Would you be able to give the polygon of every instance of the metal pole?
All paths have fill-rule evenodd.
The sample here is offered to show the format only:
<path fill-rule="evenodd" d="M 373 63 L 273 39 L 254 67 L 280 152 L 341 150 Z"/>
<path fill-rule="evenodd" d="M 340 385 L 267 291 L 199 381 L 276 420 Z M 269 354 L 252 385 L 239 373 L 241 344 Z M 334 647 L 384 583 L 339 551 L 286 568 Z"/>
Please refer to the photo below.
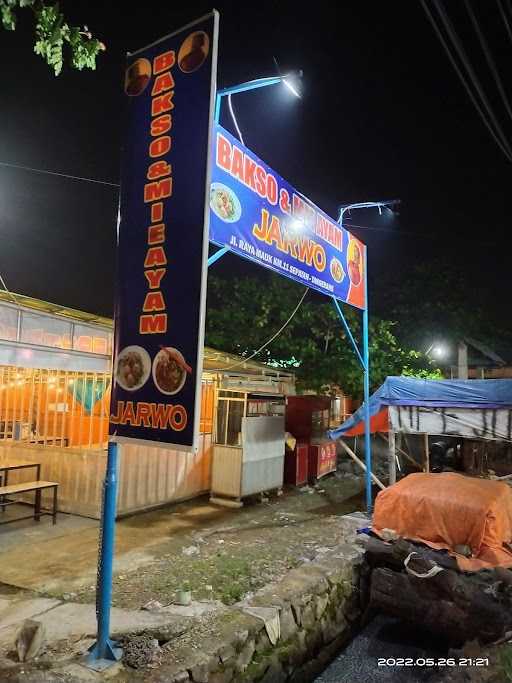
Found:
<path fill-rule="evenodd" d="M 207 266 L 209 267 L 212 265 L 229 251 L 229 247 L 225 246 L 224 246 L 208 258 Z"/>
<path fill-rule="evenodd" d="M 365 245 L 364 274 L 364 283 L 365 305 L 363 312 L 363 350 L 364 372 L 364 403 L 365 425 L 364 437 L 365 449 L 366 479 L 366 504 L 368 515 L 371 515 L 372 509 L 372 500 L 371 479 L 372 465 L 371 448 L 370 425 L 370 408 L 369 404 L 370 392 L 370 374 L 369 351 L 368 291 L 367 282 L 368 261 L 367 256 L 367 248 Z"/>
<path fill-rule="evenodd" d="M 338 302 L 333 295 L 332 299 L 336 309 L 339 317 L 342 322 L 348 337 L 351 342 L 358 359 L 364 370 L 365 365 L 357 344 L 353 336 L 345 317 L 341 308 Z"/>
<path fill-rule="evenodd" d="M 222 96 L 218 93 L 216 95 L 215 105 L 214 116 L 214 121 L 217 125 L 218 124 L 220 120 L 220 116 L 221 100 Z"/>
<path fill-rule="evenodd" d="M 101 526 L 100 553 L 99 561 L 96 605 L 97 609 L 97 640 L 86 659 L 88 666 L 94 670 L 101 671 L 120 659 L 123 651 L 110 639 L 110 614 L 112 598 L 112 583 L 115 536 L 116 505 L 117 491 L 117 464 L 118 444 L 109 441 L 108 447 L 107 462 L 103 492 L 103 504 Z"/>

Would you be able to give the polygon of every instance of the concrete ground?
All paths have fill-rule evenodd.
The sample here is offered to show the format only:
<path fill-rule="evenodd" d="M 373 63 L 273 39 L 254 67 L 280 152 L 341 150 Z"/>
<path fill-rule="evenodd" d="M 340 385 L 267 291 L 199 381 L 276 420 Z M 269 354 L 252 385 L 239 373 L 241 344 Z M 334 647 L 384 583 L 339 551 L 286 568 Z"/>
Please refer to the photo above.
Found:
<path fill-rule="evenodd" d="M 38 523 L 31 519 L 20 521 L 13 521 L 32 514 L 33 506 L 17 504 L 7 506 L 4 512 L 0 512 L 0 523 L 6 523 L 0 525 L 0 553 L 20 546 L 30 547 L 35 543 L 46 541 L 88 529 L 98 529 L 98 521 L 91 519 L 63 513 L 57 514 L 57 524 L 53 525 L 51 517 L 46 515 L 41 517 Z"/>
<path fill-rule="evenodd" d="M 188 630 L 196 617 L 205 612 L 222 610 L 270 582 L 277 580 L 294 567 L 312 560 L 340 542 L 340 515 L 362 509 L 364 505 L 361 479 L 330 475 L 319 482 L 316 488 L 289 489 L 281 496 L 253 500 L 240 509 L 223 508 L 211 504 L 206 497 L 123 519 L 117 523 L 113 594 L 112 633 L 136 632 L 152 626 L 179 631 Z M 32 618 L 45 624 L 46 640 L 43 661 L 61 661 L 72 668 L 62 680 L 99 680 L 96 674 L 76 670 L 76 656 L 91 646 L 96 629 L 95 598 L 99 527 L 96 521 L 61 514 L 55 527 L 47 517 L 36 523 L 31 520 L 0 526 L 0 680 L 18 680 L 21 665 L 15 666 L 14 637 L 23 619 Z M 193 602 L 190 608 L 175 605 L 176 590 L 191 589 Z M 33 683 L 49 680 L 39 667 Z M 140 610 L 148 601 L 157 601 L 156 609 Z M 13 505 L 9 514 L 19 513 Z"/>
<path fill-rule="evenodd" d="M 182 569 L 189 573 L 193 568 L 198 582 L 205 586 L 211 585 L 208 574 L 217 575 L 220 582 L 251 571 L 247 558 L 253 559 L 256 564 L 265 553 L 267 558 L 260 570 L 270 578 L 288 569 L 307 555 L 307 543 L 312 548 L 328 544 L 330 537 L 329 525 L 324 522 L 330 517 L 362 508 L 361 481 L 354 479 L 339 479 L 332 475 L 323 479 L 317 489 L 291 489 L 282 496 L 248 504 L 239 510 L 218 507 L 203 498 L 123 519 L 117 523 L 115 567 L 114 603 L 121 607 L 139 607 L 140 600 L 156 598 L 169 605 L 184 578 Z M 36 591 L 47 596 L 93 602 L 98 556 L 98 525 L 94 521 L 61 514 L 55 527 L 49 518 L 43 518 L 39 524 L 31 521 L 0 527 L 0 583 L 22 589 Z M 239 595 L 217 595 L 209 589 L 196 596 L 200 599 L 218 598 L 229 603 L 238 599 Z M 241 581 L 241 589 L 251 587 L 250 581 Z M 172 566 L 179 567 L 178 575 L 172 576 Z"/>

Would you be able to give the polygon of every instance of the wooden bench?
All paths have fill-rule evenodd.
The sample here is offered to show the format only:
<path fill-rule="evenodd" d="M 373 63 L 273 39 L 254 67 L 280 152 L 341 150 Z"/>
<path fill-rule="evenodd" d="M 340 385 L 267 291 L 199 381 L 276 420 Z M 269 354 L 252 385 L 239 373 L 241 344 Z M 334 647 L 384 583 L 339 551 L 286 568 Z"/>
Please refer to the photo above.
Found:
<path fill-rule="evenodd" d="M 57 492 L 59 484 L 55 482 L 43 481 L 34 481 L 8 485 L 0 487 L 0 504 L 4 512 L 5 506 L 20 502 L 15 500 L 6 500 L 6 497 L 34 491 L 35 495 L 34 513 L 33 517 L 35 521 L 39 521 L 41 515 L 51 515 L 53 519 L 53 524 L 56 524 L 57 508 Z M 46 489 L 53 489 L 53 510 L 48 512 L 41 512 L 41 492 Z M 0 524 L 3 524 L 32 518 L 32 515 L 0 522 Z"/>

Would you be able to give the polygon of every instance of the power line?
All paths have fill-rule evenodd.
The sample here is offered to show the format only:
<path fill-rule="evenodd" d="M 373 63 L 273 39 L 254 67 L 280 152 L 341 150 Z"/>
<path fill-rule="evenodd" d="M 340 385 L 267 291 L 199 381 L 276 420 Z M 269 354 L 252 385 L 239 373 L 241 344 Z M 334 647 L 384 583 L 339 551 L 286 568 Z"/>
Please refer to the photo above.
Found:
<path fill-rule="evenodd" d="M 119 184 L 101 180 L 66 174 L 53 171 L 40 169 L 12 163 L 0 161 L 0 166 L 10 168 L 43 174 L 61 177 L 73 180 L 82 181 L 114 187 L 119 188 Z"/>
<path fill-rule="evenodd" d="M 504 105 L 510 118 L 512 119 L 512 110 L 509 103 L 502 81 L 500 77 L 493 58 L 486 40 L 481 29 L 475 14 L 468 0 L 465 0 L 465 6 L 478 37 L 488 65 L 494 78 L 497 87 L 501 96 Z"/>
<path fill-rule="evenodd" d="M 231 92 L 228 96 L 228 102 L 229 110 L 241 143 L 245 146 L 245 143 L 240 129 L 235 115 L 234 110 L 232 103 Z"/>
<path fill-rule="evenodd" d="M 497 3 L 508 35 L 512 43 L 512 31 L 510 23 L 508 18 L 507 18 L 505 10 L 502 4 L 501 0 L 497 0 Z M 509 4 L 509 9 L 510 7 L 510 2 Z"/>
<path fill-rule="evenodd" d="M 222 368 L 210 370 L 210 372 L 226 371 L 238 367 L 251 360 L 263 350 L 267 346 L 275 339 L 276 339 L 292 320 L 295 315 L 299 309 L 305 298 L 309 290 L 309 287 L 306 287 L 304 292 L 297 305 L 292 313 L 288 319 L 274 335 L 268 340 L 258 349 L 252 354 L 248 357 L 244 358 L 240 361 L 226 368 Z"/>
<path fill-rule="evenodd" d="M 512 162 L 512 154 L 508 147 L 506 140 L 500 139 L 498 132 L 495 132 L 485 113 L 470 87 L 468 82 L 461 69 L 455 59 L 446 40 L 437 24 L 433 15 L 427 5 L 425 0 L 420 0 L 422 6 L 436 34 L 461 82 L 487 129 L 508 160 Z M 451 26 L 445 12 L 443 21 L 446 30 L 450 35 Z M 440 14 L 442 12 L 436 2 L 435 4 Z M 455 46 L 457 51 L 458 44 L 455 40 Z M 484 95 L 484 104 L 487 101 Z M 463 64 L 465 60 L 461 57 Z"/>
<path fill-rule="evenodd" d="M 491 106 L 485 94 L 478 78 L 459 38 L 449 18 L 441 0 L 434 0 L 434 4 L 438 11 L 446 31 L 451 39 L 458 55 L 465 67 L 474 87 L 479 95 L 482 102 L 494 126 L 496 132 L 499 136 L 503 145 L 506 149 L 508 158 L 512 161 L 512 151 L 498 121 L 495 116 Z"/>

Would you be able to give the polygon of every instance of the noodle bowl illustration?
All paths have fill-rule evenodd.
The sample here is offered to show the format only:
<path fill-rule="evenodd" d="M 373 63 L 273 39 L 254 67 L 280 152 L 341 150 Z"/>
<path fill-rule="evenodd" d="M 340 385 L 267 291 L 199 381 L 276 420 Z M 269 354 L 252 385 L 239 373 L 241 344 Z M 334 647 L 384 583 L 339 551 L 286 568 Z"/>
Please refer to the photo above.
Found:
<path fill-rule="evenodd" d="M 155 357 L 152 369 L 153 381 L 161 393 L 168 395 L 173 395 L 179 392 L 184 386 L 187 376 L 192 370 L 185 360 L 180 351 L 172 347 L 162 347 Z"/>

